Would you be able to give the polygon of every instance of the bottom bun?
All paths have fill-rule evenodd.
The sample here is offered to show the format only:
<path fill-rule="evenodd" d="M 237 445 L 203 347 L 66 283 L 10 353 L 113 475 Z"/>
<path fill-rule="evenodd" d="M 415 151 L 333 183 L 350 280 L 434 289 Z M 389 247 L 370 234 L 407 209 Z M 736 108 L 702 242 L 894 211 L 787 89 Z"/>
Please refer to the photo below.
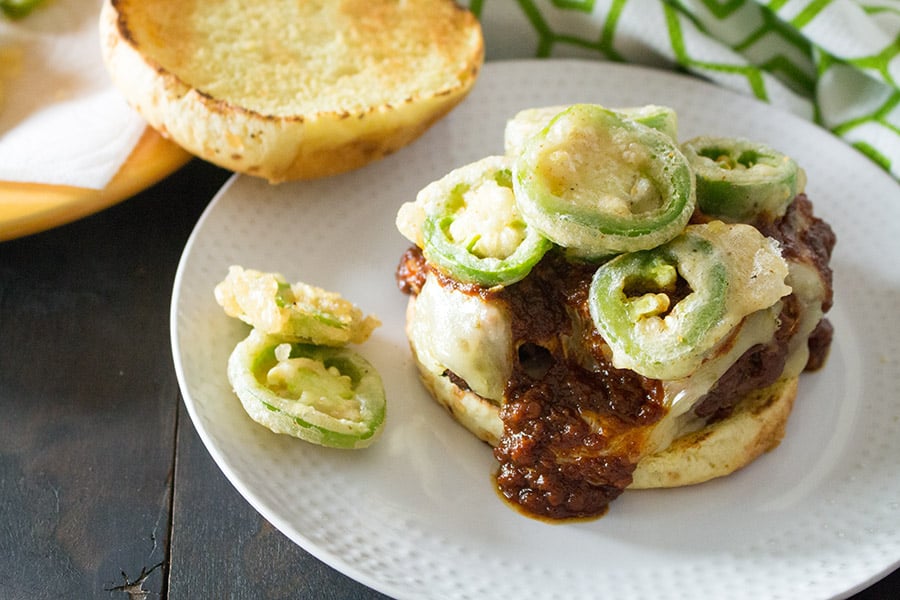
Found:
<path fill-rule="evenodd" d="M 628 489 L 670 488 L 696 484 L 728 475 L 747 465 L 766 452 L 776 447 L 784 436 L 785 426 L 792 409 L 797 390 L 797 378 L 782 379 L 771 386 L 747 394 L 737 405 L 731 416 L 676 438 L 669 448 L 641 460 L 633 474 L 633 481 Z M 450 412 L 453 418 L 480 439 L 495 447 L 503 434 L 503 424 L 496 404 L 456 385 L 442 372 L 427 368 L 417 355 L 416 340 L 410 336 L 410 347 L 422 381 L 433 397 Z M 411 297 L 407 312 L 407 333 L 409 333 L 409 323 L 414 317 L 415 298 Z"/>
<path fill-rule="evenodd" d="M 770 386 L 747 394 L 737 405 L 729 417 L 677 438 L 667 449 L 642 459 L 633 475 L 633 481 L 628 489 L 640 489 L 678 487 L 700 483 L 730 474 L 754 461 L 759 456 L 779 445 L 784 435 L 786 424 L 796 396 L 798 381 L 796 377 L 781 380 Z"/>

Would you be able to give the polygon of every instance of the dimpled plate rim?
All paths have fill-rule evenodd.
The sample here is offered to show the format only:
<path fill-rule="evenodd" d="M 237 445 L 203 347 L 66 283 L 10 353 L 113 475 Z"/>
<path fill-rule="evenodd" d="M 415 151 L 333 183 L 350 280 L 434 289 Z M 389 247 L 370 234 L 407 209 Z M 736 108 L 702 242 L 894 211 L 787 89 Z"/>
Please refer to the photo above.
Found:
<path fill-rule="evenodd" d="M 233 177 L 210 204 L 187 242 L 175 279 L 171 311 L 172 351 L 186 408 L 211 456 L 239 492 L 286 536 L 329 565 L 372 588 L 398 598 L 563 598 L 595 595 L 599 589 L 611 597 L 693 598 L 699 588 L 710 597 L 844 597 L 889 572 L 900 560 L 900 473 L 898 325 L 890 316 L 900 304 L 900 265 L 883 257 L 898 256 L 900 212 L 896 182 L 855 151 L 815 125 L 764 104 L 689 77 L 632 66 L 576 60 L 488 62 L 474 90 L 460 106 L 410 147 L 353 173 L 324 180 L 275 186 L 247 177 Z M 663 103 L 677 110 L 681 140 L 702 134 L 745 136 L 793 155 L 809 175 L 808 191 L 818 214 L 833 224 L 839 239 L 832 263 L 835 271 L 834 344 L 825 370 L 804 377 L 783 444 L 732 477 L 685 489 L 626 492 L 603 519 L 552 525 L 523 517 L 503 504 L 492 490 L 490 476 L 494 464 L 488 448 L 463 431 L 429 398 L 417 380 L 403 332 L 404 297 L 394 284 L 393 271 L 407 243 L 393 227 L 396 210 L 422 187 L 460 165 L 503 150 L 503 124 L 521 108 L 591 101 L 613 107 Z M 247 328 L 222 313 L 211 292 L 231 264 L 282 272 L 289 278 L 336 290 L 385 322 L 359 350 L 384 375 L 390 411 L 382 439 L 360 453 L 333 451 L 272 434 L 248 420 L 225 379 L 225 359 Z"/>

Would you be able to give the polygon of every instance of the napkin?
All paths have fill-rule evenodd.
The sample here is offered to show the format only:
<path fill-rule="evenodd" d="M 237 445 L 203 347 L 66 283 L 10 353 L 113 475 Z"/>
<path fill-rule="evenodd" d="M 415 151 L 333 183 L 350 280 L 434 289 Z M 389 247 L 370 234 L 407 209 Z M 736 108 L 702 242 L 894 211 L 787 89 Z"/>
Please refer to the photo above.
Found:
<path fill-rule="evenodd" d="M 130 154 L 147 125 L 114 88 L 102 62 L 98 30 L 101 0 L 49 0 L 24 19 L 13 21 L 0 17 L 0 171 L 0 181 L 11 181 L 66 185 L 95 189 L 104 188 Z"/>
<path fill-rule="evenodd" d="M 900 179 L 900 2 L 896 0 L 537 0 L 470 0 L 467 5 L 483 22 L 487 59 L 538 57 L 589 57 L 683 70 L 784 109 L 825 127 Z"/>

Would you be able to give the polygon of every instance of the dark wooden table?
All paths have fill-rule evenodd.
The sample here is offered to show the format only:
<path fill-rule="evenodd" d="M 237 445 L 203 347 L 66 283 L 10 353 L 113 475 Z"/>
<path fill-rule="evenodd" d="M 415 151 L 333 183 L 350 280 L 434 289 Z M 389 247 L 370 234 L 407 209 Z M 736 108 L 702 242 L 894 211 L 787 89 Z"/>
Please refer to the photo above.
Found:
<path fill-rule="evenodd" d="M 195 160 L 160 184 L 127 201 L 83 220 L 26 238 L 0 243 L 0 600 L 116 598 L 233 599 L 285 598 L 362 599 L 383 597 L 317 561 L 264 521 L 226 480 L 204 448 L 183 407 L 173 368 L 169 332 L 169 301 L 177 263 L 193 225 L 229 173 Z M 899 570 L 856 596 L 861 599 L 900 598 Z"/>

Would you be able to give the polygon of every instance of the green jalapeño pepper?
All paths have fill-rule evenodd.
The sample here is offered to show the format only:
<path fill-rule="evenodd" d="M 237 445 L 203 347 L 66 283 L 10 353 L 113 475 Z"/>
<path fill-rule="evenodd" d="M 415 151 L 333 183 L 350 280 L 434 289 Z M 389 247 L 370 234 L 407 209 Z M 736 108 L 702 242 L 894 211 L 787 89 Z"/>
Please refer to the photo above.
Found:
<path fill-rule="evenodd" d="M 594 324 L 612 351 L 614 367 L 633 370 L 649 378 L 671 380 L 688 376 L 740 325 L 746 316 L 771 307 L 791 290 L 784 283 L 788 270 L 777 243 L 747 224 L 731 225 L 716 221 L 708 224 L 688 226 L 680 236 L 657 248 L 620 255 L 599 267 L 592 280 L 589 295 L 589 307 Z"/>
<path fill-rule="evenodd" d="M 423 203 L 425 215 L 422 227 L 423 253 L 427 260 L 459 281 L 490 287 L 508 285 L 523 279 L 553 245 L 520 217 L 514 198 L 511 177 L 511 159 L 501 156 L 491 156 L 456 170 L 424 189 L 416 200 Z"/>
<path fill-rule="evenodd" d="M 32 12 L 44 0 L 0 0 L 0 10 L 8 17 L 14 19 L 23 18 Z"/>
<path fill-rule="evenodd" d="M 382 430 L 386 411 L 385 394 L 381 378 L 373 366 L 358 354 L 346 348 L 286 342 L 253 328 L 247 338 L 236 346 L 229 359 L 227 370 L 229 380 L 246 411 L 253 420 L 277 433 L 286 434 L 323 446 L 347 449 L 363 448 L 371 444 Z"/>
<path fill-rule="evenodd" d="M 301 282 L 289 284 L 281 274 L 263 272 L 231 265 L 226 278 L 215 287 L 215 298 L 229 316 L 236 317 L 268 334 L 278 336 L 286 340 L 335 346 L 364 342 L 381 322 L 373 316 L 364 316 L 361 310 L 338 294 Z"/>
<path fill-rule="evenodd" d="M 553 118 L 545 129 L 528 139 L 515 164 L 513 180 L 516 200 L 525 221 L 555 243 L 585 256 L 599 256 L 652 248 L 673 239 L 684 229 L 695 208 L 695 182 L 687 160 L 672 139 L 663 133 L 596 105 L 581 104 L 573 106 Z"/>
<path fill-rule="evenodd" d="M 657 105 L 643 105 L 645 106 L 628 107 L 613 110 L 624 117 L 659 131 L 664 134 L 677 143 L 678 136 L 677 113 L 669 107 Z"/>
<path fill-rule="evenodd" d="M 683 143 L 682 149 L 694 170 L 697 182 L 697 200 L 699 208 L 706 214 L 731 222 L 753 223 L 759 220 L 771 220 L 783 216 L 787 208 L 803 185 L 804 174 L 793 159 L 765 145 L 741 139 L 718 137 L 699 137 Z"/>
<path fill-rule="evenodd" d="M 506 154 L 512 156 L 519 153 L 529 138 L 544 129 L 554 117 L 568 108 L 568 106 L 560 105 L 526 109 L 519 112 L 507 122 L 504 132 L 504 146 Z M 655 129 L 666 135 L 676 142 L 678 138 L 677 128 L 678 128 L 676 111 L 668 107 L 657 105 L 647 105 L 634 107 L 616 108 L 609 109 L 618 115 Z"/>

